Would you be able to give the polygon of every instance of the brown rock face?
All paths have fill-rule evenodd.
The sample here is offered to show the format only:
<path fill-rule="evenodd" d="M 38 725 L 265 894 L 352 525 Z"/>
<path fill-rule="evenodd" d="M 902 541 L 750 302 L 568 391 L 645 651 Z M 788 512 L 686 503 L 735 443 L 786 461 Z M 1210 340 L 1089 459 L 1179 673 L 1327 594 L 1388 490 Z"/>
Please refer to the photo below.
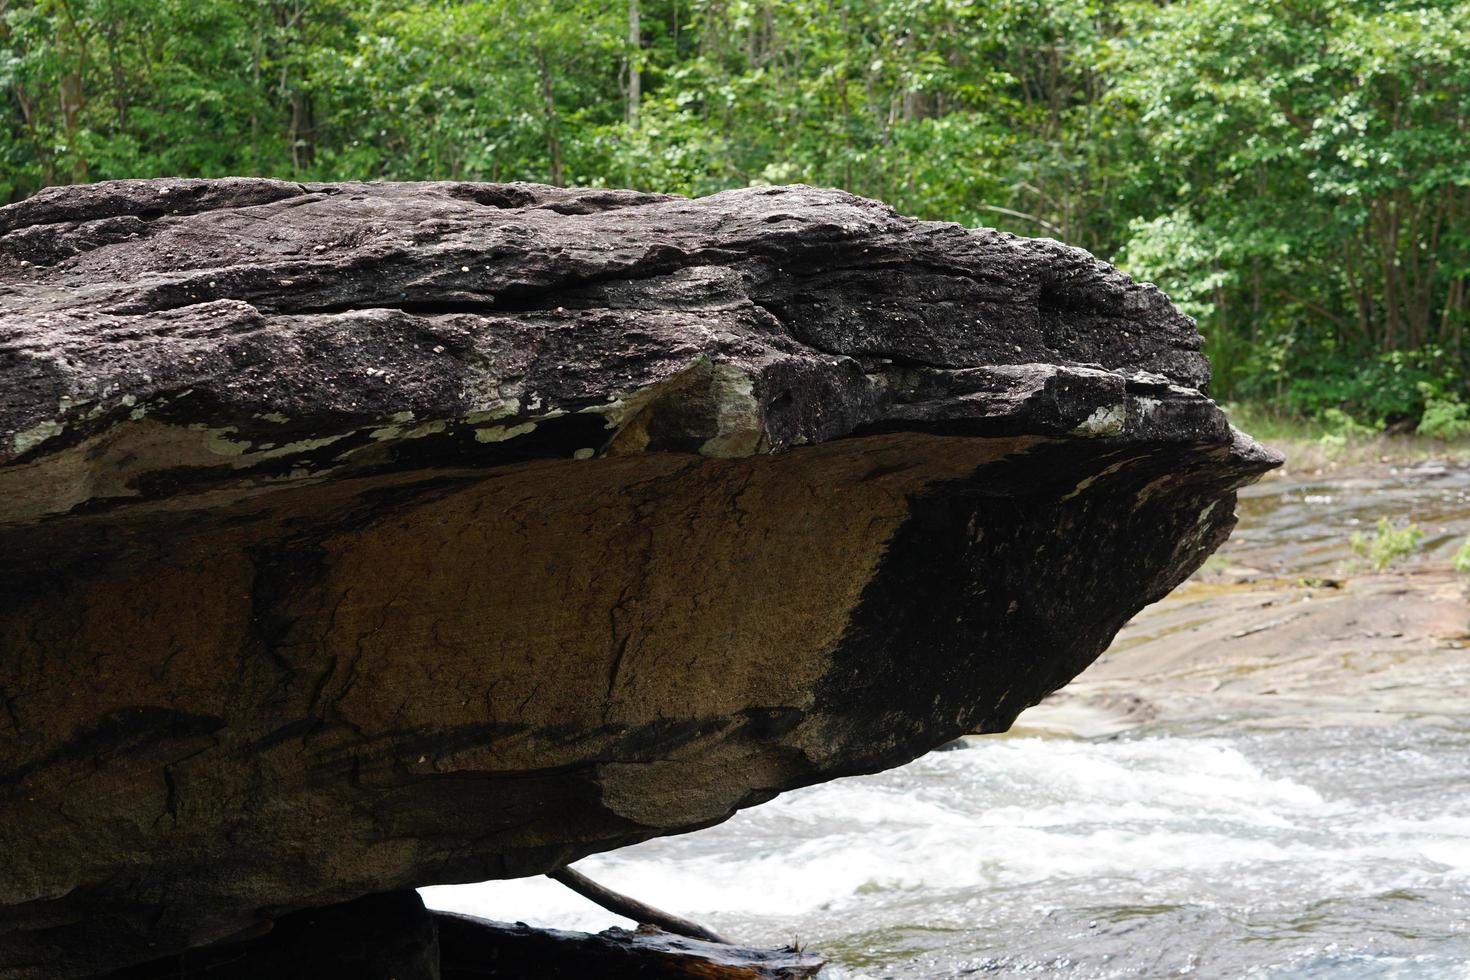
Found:
<path fill-rule="evenodd" d="M 1208 372 L 1193 325 L 1161 296 L 1074 248 L 901 218 L 878 203 L 806 187 L 741 190 L 699 200 L 521 185 L 409 184 L 307 186 L 260 180 L 123 182 L 49 191 L 0 213 L 0 854 L 0 978 L 72 977 L 149 959 L 247 930 L 265 918 L 407 886 L 540 873 L 594 852 L 710 824 L 795 786 L 899 764 L 968 730 L 996 731 L 1088 664 L 1132 614 L 1176 585 L 1230 533 L 1235 489 L 1278 461 L 1231 427 L 1205 393 Z"/>

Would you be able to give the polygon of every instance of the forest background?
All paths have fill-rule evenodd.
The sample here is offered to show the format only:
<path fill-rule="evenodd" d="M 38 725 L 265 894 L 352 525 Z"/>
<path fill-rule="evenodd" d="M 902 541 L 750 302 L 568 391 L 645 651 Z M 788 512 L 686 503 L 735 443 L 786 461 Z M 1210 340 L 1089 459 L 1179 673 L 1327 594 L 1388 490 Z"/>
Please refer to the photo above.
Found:
<path fill-rule="evenodd" d="M 1470 3 L 1442 0 L 267 0 L 0 0 L 0 204 L 50 185 L 125 177 L 263 175 L 303 180 L 452 179 L 611 185 L 695 195 L 757 183 L 811 182 L 883 199 L 905 214 L 1059 238 L 1157 283 L 1199 321 L 1215 366 L 1215 395 L 1353 433 L 1389 426 L 1447 438 L 1470 434 L 1466 339 L 1470 310 Z"/>

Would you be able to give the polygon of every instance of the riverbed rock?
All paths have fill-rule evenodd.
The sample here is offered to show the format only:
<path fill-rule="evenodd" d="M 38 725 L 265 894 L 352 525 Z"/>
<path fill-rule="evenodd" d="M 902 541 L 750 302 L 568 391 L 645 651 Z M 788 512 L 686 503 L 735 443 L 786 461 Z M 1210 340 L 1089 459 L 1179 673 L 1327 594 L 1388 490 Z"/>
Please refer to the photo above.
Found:
<path fill-rule="evenodd" d="M 425 908 L 420 896 L 410 889 L 369 895 L 346 903 L 303 910 L 263 924 L 248 935 L 109 973 L 104 980 L 446 980 L 443 949 L 435 915 Z M 492 940 L 507 930 L 470 931 L 470 943 L 478 939 L 479 964 L 468 957 L 456 957 L 450 963 L 461 968 L 485 967 L 493 954 Z"/>
<path fill-rule="evenodd" d="M 967 732 L 995 732 L 1090 663 L 1127 619 L 1187 576 L 1231 531 L 1235 490 L 1278 461 L 1228 424 L 1210 398 L 1198 332 L 1161 294 L 1073 247 L 902 217 L 877 202 L 810 187 L 750 188 L 692 200 L 624 191 L 458 183 L 317 185 L 234 179 L 128 181 L 46 191 L 0 213 L 0 854 L 0 978 L 77 977 L 240 934 L 291 912 L 415 885 L 537 874 L 597 851 L 709 825 L 793 787 L 897 765 Z"/>
<path fill-rule="evenodd" d="M 825 963 L 818 957 L 793 947 L 757 948 L 692 939 L 643 924 L 635 932 L 615 927 L 596 934 L 539 928 L 426 909 L 418 893 L 410 890 L 375 894 L 341 904 L 308 909 L 285 916 L 259 935 L 191 950 L 107 974 L 103 980 L 523 980 L 577 980 L 638 977 L 642 980 L 804 980 L 818 975 Z"/>

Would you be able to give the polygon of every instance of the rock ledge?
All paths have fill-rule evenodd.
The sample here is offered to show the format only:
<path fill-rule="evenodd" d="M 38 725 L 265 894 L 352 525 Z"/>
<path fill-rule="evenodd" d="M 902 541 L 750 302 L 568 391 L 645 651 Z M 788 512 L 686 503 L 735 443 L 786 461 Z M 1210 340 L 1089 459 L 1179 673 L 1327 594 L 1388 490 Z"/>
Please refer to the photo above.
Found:
<path fill-rule="evenodd" d="M 50 190 L 0 212 L 0 854 L 0 977 L 77 977 L 235 935 L 281 914 L 408 886 L 540 873 L 592 852 L 708 825 L 794 786 L 897 765 L 967 731 L 998 731 L 1093 660 L 1127 619 L 1193 571 L 1233 527 L 1234 490 L 1280 461 L 1232 428 L 1210 400 L 1198 333 L 1160 294 L 1072 247 L 903 218 L 876 202 L 809 187 L 757 188 L 690 200 L 619 191 L 441 183 L 315 185 L 234 179 L 132 181 Z"/>

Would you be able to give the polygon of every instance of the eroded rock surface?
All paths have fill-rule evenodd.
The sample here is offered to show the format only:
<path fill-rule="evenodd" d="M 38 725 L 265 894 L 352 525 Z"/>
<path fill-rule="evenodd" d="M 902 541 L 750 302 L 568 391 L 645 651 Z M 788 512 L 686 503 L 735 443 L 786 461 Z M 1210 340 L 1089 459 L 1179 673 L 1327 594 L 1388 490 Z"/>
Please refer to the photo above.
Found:
<path fill-rule="evenodd" d="M 0 854 L 0 977 L 76 977 L 224 938 L 290 912 L 408 886 L 540 873 L 592 852 L 710 824 L 794 786 L 899 764 L 966 731 L 995 731 L 1086 666 L 1133 613 L 1180 582 L 1230 533 L 1236 489 L 1277 461 L 1231 427 L 1205 393 L 1209 373 L 1194 326 L 1160 295 L 1074 248 L 903 218 L 876 202 L 807 187 L 745 189 L 694 201 L 618 191 L 468 184 L 303 185 L 263 180 L 162 180 L 51 190 L 0 213 Z"/>

